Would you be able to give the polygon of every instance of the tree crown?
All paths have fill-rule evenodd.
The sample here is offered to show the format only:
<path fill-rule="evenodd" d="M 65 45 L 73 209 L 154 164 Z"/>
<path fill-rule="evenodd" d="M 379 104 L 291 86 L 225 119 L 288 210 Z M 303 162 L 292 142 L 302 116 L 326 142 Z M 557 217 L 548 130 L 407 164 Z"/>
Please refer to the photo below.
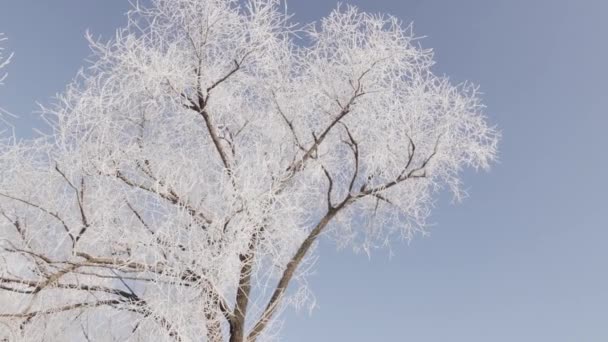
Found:
<path fill-rule="evenodd" d="M 8 304 L 1 318 L 18 326 L 24 336 L 34 339 L 44 336 L 102 336 L 110 330 L 120 340 L 148 337 L 193 341 L 204 335 L 209 341 L 273 339 L 276 312 L 289 303 L 300 303 L 307 293 L 304 289 L 287 296 L 287 287 L 301 272 L 319 235 L 327 233 L 341 244 L 368 250 L 386 244 L 395 237 L 411 238 L 417 231 L 423 231 L 436 190 L 446 187 L 460 195 L 459 173 L 464 167 L 487 168 L 495 157 L 498 134 L 486 121 L 476 87 L 469 84 L 452 85 L 447 78 L 432 73 L 433 53 L 419 46 L 410 29 L 392 16 L 366 14 L 353 7 L 339 7 L 317 25 L 294 26 L 275 0 L 250 0 L 243 5 L 227 0 L 155 0 L 150 8 L 133 8 L 127 25 L 109 42 L 100 42 L 88 36 L 94 54 L 93 63 L 60 95 L 56 104 L 43 110 L 53 133 L 25 143 L 6 143 L 0 147 L 0 228 L 1 236 L 0 293 Z"/>

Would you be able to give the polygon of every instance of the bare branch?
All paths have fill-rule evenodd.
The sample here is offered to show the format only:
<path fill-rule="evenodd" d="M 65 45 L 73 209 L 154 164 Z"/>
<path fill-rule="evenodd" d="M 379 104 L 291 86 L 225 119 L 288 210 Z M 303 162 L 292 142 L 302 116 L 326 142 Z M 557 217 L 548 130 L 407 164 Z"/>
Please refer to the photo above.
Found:
<path fill-rule="evenodd" d="M 312 145 L 308 148 L 303 156 L 293 164 L 287 168 L 287 172 L 292 174 L 301 169 L 308 159 L 312 158 L 314 154 L 319 146 L 325 139 L 329 133 L 333 128 L 337 124 L 348 114 L 351 112 L 351 107 L 357 99 L 366 94 L 361 90 L 361 86 L 355 89 L 353 94 L 349 100 L 345 105 L 341 105 L 338 101 L 338 104 L 341 109 L 340 111 L 334 118 L 318 136 L 313 133 L 314 141 Z"/>
<path fill-rule="evenodd" d="M 224 82 L 237 72 L 240 68 L 241 66 L 241 62 L 240 62 L 236 60 L 233 61 L 234 65 L 234 66 L 226 75 L 222 77 L 218 80 L 212 83 L 213 84 L 206 89 L 207 97 L 207 99 L 209 95 L 212 90 Z"/>
<path fill-rule="evenodd" d="M 70 188 L 74 190 L 76 197 L 80 215 L 82 226 L 80 230 L 76 236 L 74 243 L 76 244 L 87 230 L 90 226 L 84 208 L 84 176 L 81 180 L 81 186 L 80 190 L 75 187 L 65 174 L 60 169 L 57 163 L 55 169 L 62 177 L 66 181 Z"/>
<path fill-rule="evenodd" d="M 103 306 L 111 306 L 118 305 L 123 302 L 119 300 L 101 300 L 99 301 L 78 303 L 50 309 L 46 310 L 34 311 L 22 313 L 10 314 L 0 314 L 0 318 L 23 318 L 30 319 L 36 316 L 55 314 L 57 313 L 79 309 L 92 308 Z"/>
<path fill-rule="evenodd" d="M 161 192 L 157 190 L 142 184 L 137 183 L 131 180 L 122 173 L 117 170 L 114 176 L 119 179 L 127 185 L 131 187 L 140 189 L 157 195 L 173 204 L 175 204 L 185 208 L 188 213 L 196 220 L 203 225 L 203 229 L 207 225 L 213 222 L 202 213 L 195 209 L 189 204 L 185 201 L 179 196 L 171 189 L 169 189 L 168 193 Z"/>
<path fill-rule="evenodd" d="M 25 200 L 9 195 L 0 192 L 0 196 L 25 204 L 29 206 L 37 209 L 49 215 L 59 221 L 69 237 L 70 237 L 73 247 L 75 244 L 75 239 L 65 221 L 56 213 L 54 213 L 36 204 L 29 201 Z"/>
<path fill-rule="evenodd" d="M 328 211 L 333 209 L 333 207 L 331 199 L 331 195 L 333 187 L 333 181 L 329 173 L 325 167 L 323 166 L 321 166 L 322 169 L 328 181 L 327 200 Z"/>
<path fill-rule="evenodd" d="M 348 136 L 349 140 L 347 144 L 351 149 L 353 153 L 355 164 L 353 174 L 349 183 L 348 189 L 350 194 L 353 189 L 355 183 L 359 172 L 359 146 L 357 142 L 353 137 L 349 130 L 347 125 L 342 122 L 341 123 L 345 130 Z"/>
<path fill-rule="evenodd" d="M 277 284 L 270 299 L 263 312 L 256 322 L 248 336 L 248 340 L 253 341 L 259 336 L 266 327 L 279 307 L 284 294 L 299 265 L 317 238 L 336 215 L 351 202 L 346 201 L 341 203 L 336 207 L 329 210 L 321 220 L 311 231 L 307 237 L 302 243 L 295 254 L 292 257 L 285 268 L 280 279 Z"/>
<path fill-rule="evenodd" d="M 288 119 L 282 109 L 277 100 L 275 92 L 273 90 L 272 95 L 273 93 L 273 99 L 275 103 L 278 112 L 283 120 L 286 124 L 290 130 L 290 132 L 291 132 L 297 147 L 301 150 L 305 152 L 306 152 L 306 150 L 302 145 L 300 142 L 296 132 L 292 121 L 288 120 Z"/>

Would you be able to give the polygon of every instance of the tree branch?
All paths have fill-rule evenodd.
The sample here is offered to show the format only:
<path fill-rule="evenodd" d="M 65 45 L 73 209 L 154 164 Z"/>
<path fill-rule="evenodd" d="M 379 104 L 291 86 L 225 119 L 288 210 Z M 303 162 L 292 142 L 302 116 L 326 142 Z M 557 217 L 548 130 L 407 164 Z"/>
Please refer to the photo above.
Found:
<path fill-rule="evenodd" d="M 56 213 L 54 213 L 38 205 L 28 201 L 15 197 L 0 192 L 0 196 L 22 203 L 37 209 L 45 213 L 59 221 L 67 234 L 70 238 L 72 242 L 72 246 L 74 247 L 76 241 L 65 221 Z"/>
<path fill-rule="evenodd" d="M 433 151 L 423 162 L 420 166 L 407 172 L 407 166 L 410 165 L 414 155 L 415 146 L 412 141 L 412 153 L 411 153 L 406 167 L 395 180 L 386 183 L 372 188 L 368 188 L 366 183 L 362 188 L 360 192 L 353 197 L 359 198 L 382 191 L 393 187 L 408 179 L 417 178 L 426 178 L 426 167 L 438 151 L 438 147 L 441 136 L 440 134 L 436 141 Z"/>
<path fill-rule="evenodd" d="M 277 108 L 277 110 L 283 120 L 286 124 L 290 130 L 291 133 L 298 148 L 302 151 L 306 152 L 306 150 L 301 144 L 297 135 L 292 121 L 288 120 L 288 119 L 278 102 L 276 95 L 273 90 L 272 95 L 273 95 L 273 99 Z"/>
<path fill-rule="evenodd" d="M 201 224 L 203 228 L 212 223 L 212 220 L 206 217 L 206 215 L 193 208 L 188 202 L 184 200 L 179 196 L 171 189 L 169 189 L 169 193 L 160 192 L 150 187 L 135 182 L 126 177 L 123 173 L 118 170 L 113 175 L 127 185 L 134 188 L 138 188 L 147 192 L 153 193 L 166 200 L 173 204 L 183 207 L 188 213 L 192 217 L 196 220 Z"/>
<path fill-rule="evenodd" d="M 66 181 L 70 188 L 74 190 L 76 196 L 77 202 L 79 208 L 80 216 L 82 224 L 82 227 L 76 236 L 74 243 L 76 244 L 81 238 L 85 232 L 86 232 L 90 225 L 86 216 L 84 208 L 84 178 L 81 179 L 81 186 L 80 190 L 75 187 L 65 174 L 65 173 L 61 171 L 58 165 L 56 163 L 55 169 L 62 177 Z"/>
<path fill-rule="evenodd" d="M 207 106 L 211 91 L 234 75 L 241 67 L 242 63 L 251 52 L 251 51 L 243 56 L 240 61 L 234 60 L 234 67 L 225 75 L 207 87 L 204 94 L 201 81 L 202 59 L 199 58 L 199 64 L 196 70 L 197 82 L 197 96 L 198 98 L 196 102 L 190 100 L 190 104 L 189 108 L 199 113 L 203 118 L 206 128 L 219 155 L 223 165 L 226 170 L 231 174 L 231 167 L 228 155 L 222 146 L 220 137 L 208 111 Z"/>
<path fill-rule="evenodd" d="M 280 305 L 283 296 L 298 267 L 309 250 L 318 237 L 334 217 L 351 202 L 349 197 L 337 206 L 329 210 L 321 220 L 312 230 L 289 261 L 268 303 L 260 317 L 255 324 L 248 336 L 247 341 L 254 342 L 259 335 L 266 327 L 272 317 Z"/>
<path fill-rule="evenodd" d="M 359 77 L 358 86 L 354 88 L 354 93 L 345 105 L 343 105 L 338 101 L 338 105 L 341 109 L 337 115 L 318 136 L 313 133 L 314 141 L 312 145 L 308 148 L 303 156 L 298 160 L 287 168 L 287 172 L 292 175 L 303 167 L 307 160 L 313 157 L 319 146 L 325 139 L 334 126 L 340 122 L 345 116 L 351 112 L 351 107 L 358 98 L 366 94 L 360 82 L 365 73 Z"/>
<path fill-rule="evenodd" d="M 53 314 L 61 312 L 69 311 L 84 308 L 92 308 L 102 306 L 110 306 L 117 305 L 123 302 L 119 300 L 101 300 L 99 301 L 78 303 L 55 308 L 44 310 L 12 314 L 0 314 L 0 318 L 23 318 L 30 319 L 36 316 Z"/>
<path fill-rule="evenodd" d="M 321 165 L 321 167 L 328 181 L 327 200 L 327 206 L 329 211 L 333 209 L 333 207 L 331 199 L 331 195 L 333 188 L 333 180 L 325 167 Z"/>
<path fill-rule="evenodd" d="M 359 170 L 359 146 L 357 142 L 353 137 L 347 125 L 342 122 L 340 122 L 344 128 L 350 141 L 345 143 L 350 147 L 354 157 L 355 164 L 353 174 L 349 183 L 349 188 L 348 186 L 349 193 L 351 193 L 357 178 Z"/>
<path fill-rule="evenodd" d="M 259 335 L 266 327 L 268 323 L 280 305 L 281 299 L 285 292 L 299 265 L 310 248 L 317 238 L 333 218 L 344 208 L 358 199 L 370 195 L 375 195 L 376 198 L 391 203 L 388 199 L 378 194 L 379 191 L 385 190 L 411 178 L 425 177 L 426 175 L 416 175 L 415 173 L 423 170 L 437 153 L 440 136 L 439 135 L 433 151 L 425 160 L 420 167 L 412 170 L 408 173 L 396 179 L 381 186 L 368 189 L 364 189 L 355 195 L 348 194 L 345 199 L 336 206 L 330 209 L 322 219 L 309 234 L 287 265 L 265 309 L 248 336 L 248 340 L 254 342 Z M 413 158 L 413 151 L 409 157 L 408 166 Z"/>

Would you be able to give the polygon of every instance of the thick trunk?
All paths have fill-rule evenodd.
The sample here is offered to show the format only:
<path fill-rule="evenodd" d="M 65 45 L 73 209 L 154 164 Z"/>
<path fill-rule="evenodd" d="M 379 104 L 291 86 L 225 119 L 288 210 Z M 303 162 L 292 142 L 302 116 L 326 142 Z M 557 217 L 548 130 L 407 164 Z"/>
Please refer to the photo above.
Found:
<path fill-rule="evenodd" d="M 245 340 L 245 336 L 244 325 L 238 324 L 236 324 L 231 327 L 230 334 L 229 342 L 244 342 Z"/>
<path fill-rule="evenodd" d="M 236 303 L 233 314 L 233 321 L 230 327 L 230 342 L 246 342 L 245 327 L 249 299 L 251 288 L 251 275 L 255 250 L 255 246 L 257 238 L 257 233 L 254 233 L 249 244 L 247 254 L 240 256 L 241 264 L 239 286 L 237 290 Z"/>

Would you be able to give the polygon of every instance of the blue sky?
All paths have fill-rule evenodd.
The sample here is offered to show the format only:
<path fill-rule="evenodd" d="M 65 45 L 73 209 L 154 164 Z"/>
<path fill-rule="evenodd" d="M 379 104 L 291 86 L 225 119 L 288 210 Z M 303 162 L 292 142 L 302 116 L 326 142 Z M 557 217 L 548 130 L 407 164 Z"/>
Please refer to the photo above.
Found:
<path fill-rule="evenodd" d="M 386 252 L 379 251 L 371 257 L 335 250 L 329 241 L 322 242 L 317 270 L 310 280 L 319 306 L 310 317 L 307 312 L 289 313 L 283 333 L 285 341 L 412 341 L 423 342 L 458 341 L 606 341 L 608 337 L 608 240 L 606 154 L 608 46 L 606 42 L 608 2 L 589 0 L 486 1 L 482 0 L 363 0 L 343 1 L 373 12 L 388 12 L 414 24 L 416 34 L 427 37 L 420 43 L 436 50 L 437 72 L 447 74 L 456 82 L 468 80 L 480 85 L 490 121 L 503 131 L 499 161 L 489 173 L 466 172 L 464 178 L 471 197 L 454 206 L 446 195 L 440 198 L 434 211 L 430 236 L 394 246 L 395 257 L 389 259 Z M 97 35 L 111 37 L 115 29 L 125 23 L 124 13 L 129 7 L 127 0 L 55 0 L 51 1 L 7 0 L 0 3 L 0 30 L 10 38 L 7 48 L 16 53 L 4 88 L 0 88 L 0 102 L 4 108 L 22 116 L 17 122 L 18 135 L 26 138 L 39 123 L 35 118 L 35 100 L 45 104 L 71 80 L 90 52 L 83 37 L 87 28 Z M 336 6 L 332 0 L 291 0 L 289 8 L 300 22 L 316 20 Z"/>

